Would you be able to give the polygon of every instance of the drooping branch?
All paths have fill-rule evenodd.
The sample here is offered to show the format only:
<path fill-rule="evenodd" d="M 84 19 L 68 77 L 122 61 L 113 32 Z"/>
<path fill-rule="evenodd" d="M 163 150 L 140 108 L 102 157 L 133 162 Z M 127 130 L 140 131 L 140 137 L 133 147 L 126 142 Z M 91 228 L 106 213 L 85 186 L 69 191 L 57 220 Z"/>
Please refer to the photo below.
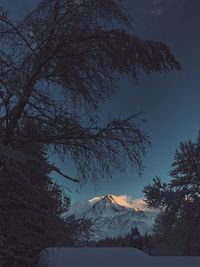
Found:
<path fill-rule="evenodd" d="M 42 162 L 37 159 L 30 156 L 28 156 L 22 152 L 15 150 L 4 145 L 0 144 L 0 171 L 3 172 L 5 171 L 9 173 L 16 174 L 23 176 L 26 181 L 28 182 L 24 174 L 23 173 L 25 167 L 32 163 L 33 163 L 41 165 L 45 165 L 46 164 L 46 168 L 57 173 L 66 179 L 67 179 L 74 182 L 79 183 L 79 181 L 65 174 L 56 166 Z"/>
<path fill-rule="evenodd" d="M 102 176 L 111 175 L 111 173 L 117 169 L 124 170 L 125 166 L 129 162 L 133 164 L 141 174 L 142 168 L 142 158 L 145 154 L 145 147 L 148 143 L 148 138 L 137 128 L 137 120 L 140 121 L 140 114 L 138 114 L 123 120 L 114 120 L 110 122 L 104 127 L 99 127 L 92 125 L 89 127 L 83 127 L 79 121 L 72 117 L 64 120 L 64 118 L 58 117 L 48 121 L 47 119 L 38 119 L 44 126 L 38 133 L 31 135 L 31 131 L 29 135 L 19 134 L 15 139 L 15 143 L 19 146 L 28 143 L 35 143 L 48 144 L 54 146 L 55 151 L 59 153 L 62 151 L 62 155 L 71 154 L 75 162 L 79 162 L 79 164 L 83 166 L 81 168 L 86 180 L 91 175 L 87 172 L 92 168 L 93 164 L 98 165 L 98 172 L 102 172 Z M 57 127 L 55 130 L 55 126 L 53 122 L 56 122 Z M 93 176 L 98 175 L 93 173 Z"/>
<path fill-rule="evenodd" d="M 79 183 L 79 180 L 73 178 L 63 173 L 58 167 L 54 165 L 50 165 L 50 170 L 55 172 L 62 176 L 63 177 L 67 179 L 76 183 Z"/>
<path fill-rule="evenodd" d="M 142 168 L 142 157 L 145 153 L 145 146 L 148 142 L 148 138 L 139 129 L 133 119 L 127 120 L 112 120 L 104 127 L 99 127 L 96 115 L 102 101 L 113 95 L 116 84 L 115 76 L 129 74 L 136 80 L 142 72 L 147 73 L 179 70 L 181 66 L 167 46 L 163 43 L 149 40 L 143 40 L 131 34 L 128 27 L 129 21 L 126 11 L 118 1 L 112 0 L 83 0 L 79 1 L 67 0 L 42 0 L 37 7 L 18 22 L 13 22 L 4 12 L 0 20 L 2 37 L 0 49 L 6 48 L 1 54 L 0 80 L 5 92 L 9 92 L 12 101 L 2 103 L 4 110 L 1 109 L 1 144 L 18 149 L 25 143 L 39 143 L 49 147 L 53 146 L 56 152 L 63 158 L 66 153 L 74 160 L 80 174 L 92 177 L 94 169 L 103 171 L 104 176 L 109 175 L 116 169 L 124 170 L 126 161 L 135 165 L 140 172 Z M 39 129 L 35 132 L 24 133 L 24 128 L 26 124 L 34 126 Z M 90 114 L 87 121 L 83 116 L 84 112 Z M 93 122 L 88 126 L 89 119 Z"/>

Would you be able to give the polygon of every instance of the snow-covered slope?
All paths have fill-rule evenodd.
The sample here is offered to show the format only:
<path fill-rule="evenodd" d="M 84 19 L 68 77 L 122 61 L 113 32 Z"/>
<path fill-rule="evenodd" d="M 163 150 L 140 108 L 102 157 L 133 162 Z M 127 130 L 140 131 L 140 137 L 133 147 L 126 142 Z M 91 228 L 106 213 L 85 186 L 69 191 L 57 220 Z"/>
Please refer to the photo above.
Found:
<path fill-rule="evenodd" d="M 76 218 L 86 218 L 91 220 L 93 225 L 92 229 L 94 230 L 92 237 L 92 240 L 98 240 L 103 239 L 107 237 L 113 237 L 124 236 L 131 231 L 131 228 L 136 226 L 139 230 L 141 234 L 148 233 L 150 232 L 156 216 L 158 212 L 150 210 L 142 210 L 131 204 L 122 197 L 111 195 L 96 197 L 92 199 L 72 205 L 69 211 L 66 215 L 75 215 Z"/>
<path fill-rule="evenodd" d="M 51 267 L 64 267 L 68 266 L 73 267 L 132 267 L 169 267 L 186 267 L 190 266 L 192 267 L 196 267 L 200 266 L 200 257 L 172 257 L 168 256 L 164 257 L 148 256 L 142 252 L 136 249 L 132 248 L 62 248 L 58 249 L 52 248 L 48 249 L 49 255 L 43 256 L 44 260 L 47 259 Z"/>

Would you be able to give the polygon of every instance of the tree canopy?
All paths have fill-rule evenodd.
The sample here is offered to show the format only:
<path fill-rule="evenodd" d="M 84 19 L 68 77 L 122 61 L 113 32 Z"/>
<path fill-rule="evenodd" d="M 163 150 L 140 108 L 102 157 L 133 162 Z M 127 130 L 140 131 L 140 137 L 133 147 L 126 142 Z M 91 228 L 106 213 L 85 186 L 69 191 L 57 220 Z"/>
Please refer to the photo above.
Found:
<path fill-rule="evenodd" d="M 138 127 L 137 123 L 140 116 L 136 115 L 123 119 L 115 119 L 108 121 L 106 125 L 100 125 L 98 121 L 98 110 L 102 102 L 113 95 L 116 88 L 116 79 L 120 76 L 130 74 L 133 79 L 138 79 L 141 73 L 163 72 L 181 68 L 168 46 L 160 42 L 149 40 L 143 40 L 131 34 L 129 17 L 126 10 L 121 2 L 116 0 L 82 0 L 78 1 L 70 0 L 42 0 L 35 9 L 29 12 L 17 22 L 10 19 L 5 10 L 1 7 L 0 16 L 0 125 L 2 151 L 7 151 L 1 158 L 3 167 L 6 163 L 8 149 L 17 150 L 22 145 L 28 143 L 39 143 L 52 148 L 63 159 L 67 154 L 75 163 L 78 173 L 78 178 L 71 177 L 52 165 L 52 170 L 75 182 L 80 182 L 90 178 L 95 179 L 99 176 L 109 177 L 115 169 L 124 170 L 127 162 L 132 163 L 140 172 L 142 169 L 142 159 L 148 139 Z M 37 123 L 37 131 L 26 134 L 21 131 L 23 125 L 29 122 Z"/>
<path fill-rule="evenodd" d="M 36 266 L 42 248 L 51 245 L 66 245 L 66 240 L 62 240 L 62 232 L 66 232 L 70 244 L 76 243 L 77 235 L 73 236 L 72 228 L 85 239 L 88 228 L 88 222 L 75 222 L 73 218 L 64 221 L 60 214 L 69 203 L 69 199 L 63 196 L 62 190 L 49 179 L 48 174 L 53 171 L 74 182 L 81 183 L 89 179 L 95 180 L 99 177 L 110 177 L 115 170 L 125 170 L 126 164 L 132 164 L 140 172 L 142 168 L 142 157 L 145 153 L 145 148 L 149 140 L 138 126 L 138 122 L 142 119 L 140 114 L 131 115 L 127 118 L 109 120 L 103 125 L 99 122 L 98 113 L 102 102 L 112 96 L 116 92 L 118 78 L 127 75 L 131 75 L 133 79 L 138 79 L 141 73 L 149 74 L 155 72 L 178 70 L 182 68 L 166 44 L 157 41 L 143 40 L 131 33 L 129 17 L 126 10 L 121 2 L 116 0 L 41 0 L 34 10 L 28 12 L 17 21 L 13 20 L 2 7 L 0 11 L 0 197 L 1 201 L 0 224 L 0 255 L 2 262 L 5 266 Z M 74 161 L 79 176 L 71 177 L 56 166 L 48 162 L 48 152 L 51 148 L 62 160 L 67 156 Z"/>

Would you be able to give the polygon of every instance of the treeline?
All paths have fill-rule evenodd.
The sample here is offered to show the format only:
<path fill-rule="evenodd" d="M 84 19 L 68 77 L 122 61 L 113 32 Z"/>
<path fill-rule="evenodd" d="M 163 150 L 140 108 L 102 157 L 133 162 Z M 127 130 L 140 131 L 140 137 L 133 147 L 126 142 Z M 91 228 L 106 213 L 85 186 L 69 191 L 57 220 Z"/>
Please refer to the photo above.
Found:
<path fill-rule="evenodd" d="M 112 238 L 108 237 L 104 239 L 97 241 L 89 241 L 87 245 L 91 247 L 133 247 L 143 251 L 148 254 L 151 255 L 153 246 L 152 237 L 150 234 L 146 234 L 142 236 L 139 231 L 137 227 L 133 227 L 135 228 L 132 228 L 131 232 L 129 233 L 124 237 L 120 237 Z"/>

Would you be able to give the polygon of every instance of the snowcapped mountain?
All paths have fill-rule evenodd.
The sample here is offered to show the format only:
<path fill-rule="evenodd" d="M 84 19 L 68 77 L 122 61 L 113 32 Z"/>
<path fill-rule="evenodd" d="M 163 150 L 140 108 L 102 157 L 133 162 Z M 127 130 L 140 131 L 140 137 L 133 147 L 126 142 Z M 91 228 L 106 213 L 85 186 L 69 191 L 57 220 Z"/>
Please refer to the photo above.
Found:
<path fill-rule="evenodd" d="M 133 202 L 131 203 L 123 197 L 111 195 L 107 195 L 105 196 L 95 197 L 95 198 L 72 205 L 69 211 L 66 215 L 67 216 L 73 215 L 77 218 L 86 218 L 91 220 L 93 225 L 92 228 L 94 232 L 91 239 L 94 240 L 98 240 L 103 239 L 107 237 L 115 237 L 124 236 L 131 231 L 131 228 L 136 226 L 142 235 L 143 234 L 151 232 L 152 226 L 156 217 L 159 212 L 147 209 L 143 210 L 137 207 L 137 201 L 133 206 Z"/>

